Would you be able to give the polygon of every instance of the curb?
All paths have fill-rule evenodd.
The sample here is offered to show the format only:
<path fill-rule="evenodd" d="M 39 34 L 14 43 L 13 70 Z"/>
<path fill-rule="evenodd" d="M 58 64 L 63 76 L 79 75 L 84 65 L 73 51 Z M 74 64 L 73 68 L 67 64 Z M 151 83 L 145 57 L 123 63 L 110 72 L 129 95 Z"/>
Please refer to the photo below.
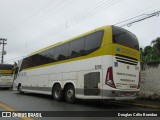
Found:
<path fill-rule="evenodd" d="M 114 102 L 116 103 L 125 105 L 129 105 L 142 107 L 149 108 L 160 109 L 160 106 L 150 105 L 143 104 L 133 103 L 126 103 L 118 102 Z"/>
<path fill-rule="evenodd" d="M 158 106 L 151 105 L 139 104 L 130 104 L 130 105 L 143 107 L 152 108 L 156 109 L 160 109 L 160 107 Z"/>

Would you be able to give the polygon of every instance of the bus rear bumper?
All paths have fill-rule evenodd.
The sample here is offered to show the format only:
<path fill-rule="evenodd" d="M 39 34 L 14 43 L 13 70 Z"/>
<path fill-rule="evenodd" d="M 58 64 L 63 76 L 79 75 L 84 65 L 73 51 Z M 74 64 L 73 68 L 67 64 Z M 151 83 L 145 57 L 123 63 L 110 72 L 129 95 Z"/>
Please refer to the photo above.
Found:
<path fill-rule="evenodd" d="M 105 90 L 107 91 L 103 91 L 103 99 L 107 99 L 110 100 L 108 99 L 120 101 L 121 100 L 133 100 L 137 98 L 138 98 L 138 94 L 139 90 L 132 91 L 122 90 Z"/>
<path fill-rule="evenodd" d="M 0 85 L 0 88 L 8 88 L 12 87 L 12 85 Z"/>
<path fill-rule="evenodd" d="M 128 100 L 128 101 L 137 99 L 139 97 L 135 96 L 130 96 L 126 97 L 103 97 L 103 100 L 112 101 L 123 101 Z"/>
<path fill-rule="evenodd" d="M 138 97 L 136 96 L 134 97 L 115 97 L 115 100 L 119 101 L 126 100 L 134 100 Z"/>

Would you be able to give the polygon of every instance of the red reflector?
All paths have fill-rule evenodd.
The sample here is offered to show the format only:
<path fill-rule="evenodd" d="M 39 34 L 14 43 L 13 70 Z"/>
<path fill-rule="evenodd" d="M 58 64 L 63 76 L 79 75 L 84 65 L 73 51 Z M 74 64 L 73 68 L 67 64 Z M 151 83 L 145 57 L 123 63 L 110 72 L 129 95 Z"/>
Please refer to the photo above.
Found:
<path fill-rule="evenodd" d="M 105 84 L 109 85 L 111 87 L 116 88 L 113 80 L 113 72 L 112 67 L 109 67 L 107 71 L 106 79 Z"/>

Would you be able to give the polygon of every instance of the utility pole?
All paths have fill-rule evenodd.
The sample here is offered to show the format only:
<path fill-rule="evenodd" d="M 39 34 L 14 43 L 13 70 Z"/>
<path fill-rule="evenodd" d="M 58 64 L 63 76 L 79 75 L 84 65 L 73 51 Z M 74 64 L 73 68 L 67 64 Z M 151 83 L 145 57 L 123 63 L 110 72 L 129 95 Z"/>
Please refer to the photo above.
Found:
<path fill-rule="evenodd" d="M 4 45 L 8 44 L 6 43 L 7 39 L 1 38 L 0 39 L 0 46 L 2 43 L 2 50 L 1 55 L 2 53 L 1 58 L 1 63 L 3 63 L 4 56 L 6 53 L 4 49 Z"/>

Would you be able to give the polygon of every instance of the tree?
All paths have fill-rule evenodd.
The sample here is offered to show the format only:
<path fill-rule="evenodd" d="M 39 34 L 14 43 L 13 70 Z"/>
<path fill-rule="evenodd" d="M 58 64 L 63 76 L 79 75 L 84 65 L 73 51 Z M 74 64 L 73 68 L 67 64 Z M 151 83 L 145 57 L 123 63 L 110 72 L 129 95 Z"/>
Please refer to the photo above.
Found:
<path fill-rule="evenodd" d="M 155 41 L 154 39 L 151 43 L 151 46 L 146 46 L 143 50 L 142 48 L 140 49 L 141 53 L 141 62 L 142 64 L 155 63 L 160 63 L 160 37 L 158 37 Z"/>
<path fill-rule="evenodd" d="M 156 38 L 158 39 L 152 41 L 151 43 L 153 46 L 153 48 L 158 52 L 156 53 L 160 55 L 160 37 Z"/>

